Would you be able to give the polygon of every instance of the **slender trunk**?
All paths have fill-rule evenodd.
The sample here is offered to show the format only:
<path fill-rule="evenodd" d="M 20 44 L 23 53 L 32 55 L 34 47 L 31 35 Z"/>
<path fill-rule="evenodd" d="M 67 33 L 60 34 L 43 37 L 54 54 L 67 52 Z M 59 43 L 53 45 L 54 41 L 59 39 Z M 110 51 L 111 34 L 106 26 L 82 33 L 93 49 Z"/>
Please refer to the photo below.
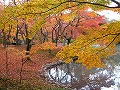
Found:
<path fill-rule="evenodd" d="M 14 5 L 16 5 L 16 1 L 14 0 L 13 1 Z"/>
<path fill-rule="evenodd" d="M 55 39 L 56 47 L 58 43 L 58 38 Z"/>
<path fill-rule="evenodd" d="M 45 36 L 46 40 L 45 38 L 46 42 L 48 42 L 48 31 L 47 31 Z"/>
<path fill-rule="evenodd" d="M 22 58 L 22 65 L 20 69 L 20 79 L 19 80 L 21 85 L 22 83 L 22 76 L 23 66 L 26 62 L 28 60 L 24 61 L 24 58 Z"/>
<path fill-rule="evenodd" d="M 28 38 L 28 26 L 25 22 L 25 26 L 26 36 L 26 46 L 27 44 L 26 49 L 27 60 L 30 60 L 30 57 L 28 56 L 32 45 L 31 46 L 31 42 L 32 40 Z"/>
<path fill-rule="evenodd" d="M 41 28 L 41 33 L 43 36 L 43 43 L 46 42 L 48 42 L 48 31 L 44 32 L 43 32 Z"/>
<path fill-rule="evenodd" d="M 27 43 L 26 42 L 25 38 L 23 37 L 25 36 L 24 32 L 20 29 L 21 36 L 23 41 L 23 44 Z"/>
<path fill-rule="evenodd" d="M 7 37 L 3 36 L 3 47 L 6 48 L 6 38 Z"/>
<path fill-rule="evenodd" d="M 52 30 L 52 41 L 54 44 L 54 30 Z"/>
<path fill-rule="evenodd" d="M 15 36 L 16 45 L 18 45 L 18 36 L 19 30 L 19 26 L 17 25 L 16 38 Z"/>
<path fill-rule="evenodd" d="M 7 37 L 7 41 L 10 45 L 11 44 L 10 39 L 11 36 L 10 35 L 12 27 L 12 25 L 9 25 L 9 31 Z"/>
<path fill-rule="evenodd" d="M 52 54 L 50 49 L 48 49 L 49 54 Z"/>
<path fill-rule="evenodd" d="M 67 39 L 67 45 L 69 45 L 71 40 L 72 39 Z"/>
<path fill-rule="evenodd" d="M 6 32 L 5 34 L 4 29 L 2 29 L 3 37 L 3 47 L 6 48 L 6 41 L 7 43 L 6 36 Z"/>
<path fill-rule="evenodd" d="M 8 76 L 8 52 L 6 47 L 6 79 Z"/>
<path fill-rule="evenodd" d="M 26 55 L 30 55 L 29 54 L 32 44 L 31 45 L 32 40 L 27 38 L 26 39 L 26 45 L 27 43 L 26 51 Z M 30 57 L 27 57 L 27 60 L 30 60 Z"/>
<path fill-rule="evenodd" d="M 26 38 L 26 45 L 28 41 L 27 42 L 28 38 L 28 26 L 25 22 L 25 26 Z"/>

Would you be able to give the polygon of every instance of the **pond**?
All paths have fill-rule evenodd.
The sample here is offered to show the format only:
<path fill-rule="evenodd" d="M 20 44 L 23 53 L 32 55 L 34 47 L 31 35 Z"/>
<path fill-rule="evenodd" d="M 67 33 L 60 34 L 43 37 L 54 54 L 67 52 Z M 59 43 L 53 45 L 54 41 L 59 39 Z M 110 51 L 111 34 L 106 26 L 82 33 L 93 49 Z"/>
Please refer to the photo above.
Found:
<path fill-rule="evenodd" d="M 80 64 L 73 63 L 73 62 L 69 64 L 66 64 L 62 62 L 52 63 L 45 66 L 43 71 L 41 71 L 41 76 L 44 76 L 48 82 L 50 82 L 60 86 L 70 88 L 72 90 L 120 90 L 120 45 L 118 45 L 116 46 L 117 52 L 115 54 L 109 57 L 106 63 L 106 67 L 104 68 L 99 68 L 95 69 L 87 70 Z"/>

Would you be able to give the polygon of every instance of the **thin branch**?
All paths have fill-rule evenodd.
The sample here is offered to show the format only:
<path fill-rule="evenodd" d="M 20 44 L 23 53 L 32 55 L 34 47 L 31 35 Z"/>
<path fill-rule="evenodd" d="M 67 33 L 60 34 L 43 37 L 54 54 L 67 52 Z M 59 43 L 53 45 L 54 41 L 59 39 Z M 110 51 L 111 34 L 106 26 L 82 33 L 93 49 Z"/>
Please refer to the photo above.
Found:
<path fill-rule="evenodd" d="M 98 3 L 86 2 L 74 1 L 68 1 L 71 2 L 76 2 L 82 4 L 88 4 L 100 6 L 108 8 L 120 8 L 120 3 L 114 0 L 111 1 L 115 2 L 118 6 L 113 6 L 113 7 L 102 4 Z"/>
<path fill-rule="evenodd" d="M 117 4 L 118 6 L 119 7 L 120 7 L 120 3 L 119 2 L 115 0 L 110 0 L 113 2 Z"/>
<path fill-rule="evenodd" d="M 83 49 L 82 48 L 87 46 L 91 44 L 93 42 L 99 39 L 106 37 L 110 35 L 116 35 L 116 36 L 120 35 L 120 33 L 116 33 L 118 34 L 107 34 L 101 37 L 96 38 L 92 40 L 90 40 L 92 41 L 79 48 L 79 49 Z M 82 45 L 84 42 L 81 44 Z"/>
<path fill-rule="evenodd" d="M 71 1 L 66 1 L 62 2 L 54 7 L 51 8 L 43 12 L 33 13 L 22 14 L 22 15 L 35 14 L 40 14 L 40 15 L 48 12 L 66 3 L 71 2 L 75 2 L 80 4 L 73 6 L 72 7 L 73 7 L 77 6 L 81 4 L 92 4 L 90 5 L 100 6 L 108 8 L 120 8 L 120 3 L 114 0 L 111 1 L 115 3 L 119 6 L 113 6 L 113 7 L 102 4 L 98 3 L 86 2 L 77 1 L 75 0 L 76 1 L 69 0 Z M 70 8 L 71 8 L 71 7 L 67 7 Z"/>
<path fill-rule="evenodd" d="M 17 5 L 15 0 L 13 0 L 13 4 L 16 5 Z"/>
<path fill-rule="evenodd" d="M 108 45 L 104 48 L 100 50 L 100 51 L 104 50 L 110 46 L 120 34 L 119 32 Z"/>

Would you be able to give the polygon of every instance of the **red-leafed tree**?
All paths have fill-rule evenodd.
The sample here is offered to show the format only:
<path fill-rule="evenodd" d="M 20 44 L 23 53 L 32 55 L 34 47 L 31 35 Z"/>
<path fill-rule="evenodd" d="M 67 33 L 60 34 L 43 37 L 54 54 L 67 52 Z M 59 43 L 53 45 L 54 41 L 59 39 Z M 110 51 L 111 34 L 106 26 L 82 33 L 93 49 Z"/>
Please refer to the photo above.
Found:
<path fill-rule="evenodd" d="M 49 16 L 46 20 L 46 22 L 44 26 L 43 28 L 42 26 L 42 30 L 43 36 L 47 35 L 47 39 L 49 36 L 49 40 L 52 40 L 52 42 L 56 42 L 56 46 L 60 40 L 60 42 L 63 41 L 65 43 L 69 44 L 71 41 L 71 39 L 77 39 L 75 38 L 81 34 L 85 34 L 84 35 L 86 34 L 85 30 L 87 29 L 91 30 L 89 29 L 96 28 L 101 28 L 101 25 L 104 24 L 105 24 L 105 20 L 103 16 L 99 16 L 98 14 L 93 11 L 87 11 L 88 7 L 87 10 L 85 7 L 85 10 L 80 10 L 76 11 L 75 16 L 77 17 L 72 18 L 71 16 L 69 21 L 68 21 L 63 18 L 67 16 L 65 15 L 68 15 L 68 13 L 66 14 L 63 13 L 56 15 Z M 72 13 L 72 10 L 71 11 Z"/>

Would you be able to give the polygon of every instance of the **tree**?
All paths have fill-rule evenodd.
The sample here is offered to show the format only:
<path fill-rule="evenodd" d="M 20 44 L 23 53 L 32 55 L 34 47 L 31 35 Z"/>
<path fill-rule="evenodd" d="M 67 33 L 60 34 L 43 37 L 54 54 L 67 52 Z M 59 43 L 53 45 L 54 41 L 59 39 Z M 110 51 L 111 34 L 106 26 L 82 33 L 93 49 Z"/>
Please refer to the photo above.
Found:
<path fill-rule="evenodd" d="M 60 52 L 57 53 L 57 57 L 61 57 L 59 58 L 63 60 L 67 63 L 73 62 L 73 59 L 76 55 L 78 58 L 78 59 L 74 61 L 74 62 L 79 63 L 81 63 L 89 69 L 93 68 L 102 67 L 104 66 L 104 64 L 103 60 L 114 53 L 115 53 L 115 45 L 120 39 L 119 34 L 120 36 L 119 27 L 120 22 L 116 22 L 108 24 L 107 28 L 104 30 L 100 30 L 102 29 L 95 28 L 87 32 L 87 35 L 81 35 L 78 37 L 77 38 L 73 43 L 62 48 Z"/>
<path fill-rule="evenodd" d="M 118 43 L 119 39 L 120 39 L 119 35 L 120 31 L 119 33 L 119 28 L 118 26 L 120 22 L 114 22 L 116 23 L 107 24 L 106 27 L 108 28 L 104 29 L 104 28 L 99 29 L 101 28 L 96 28 L 92 27 L 91 30 L 91 31 L 87 29 L 88 30 L 85 30 L 87 34 L 83 35 L 81 35 L 78 37 L 77 38 L 73 43 L 62 48 L 60 52 L 57 53 L 57 57 L 58 57 L 65 62 L 68 63 L 73 62 L 80 63 L 84 64 L 82 65 L 86 67 L 89 69 L 93 68 L 102 67 L 104 66 L 104 64 L 103 60 L 114 53 L 115 53 L 115 44 Z M 113 8 L 119 8 L 119 4 L 119 3 L 116 2 L 118 1 L 112 1 L 115 2 L 117 4 L 118 4 L 118 7 L 112 7 Z M 83 21 L 82 25 L 86 24 L 87 25 L 91 25 L 86 23 L 88 22 L 84 21 L 86 22 Z M 105 6 L 103 7 L 112 8 L 108 6 L 106 6 L 102 5 Z M 77 57 L 75 61 L 73 58 L 75 57 Z M 101 6 L 101 4 L 96 4 L 99 6 Z M 92 21 L 90 19 L 89 23 Z M 103 28 L 105 26 L 104 24 Z M 97 46 L 98 44 L 98 48 Z"/>
<path fill-rule="evenodd" d="M 44 0 L 44 2 L 41 0 L 32 0 L 30 1 L 25 3 L 13 5 L 11 6 L 6 6 L 2 15 L 3 15 L 1 19 L 2 20 L 2 24 L 0 26 L 1 29 L 5 29 L 3 28 L 7 26 L 12 23 L 11 22 L 16 26 L 19 24 L 15 22 L 21 18 L 24 18 L 26 26 L 28 26 L 26 29 L 27 32 L 28 30 L 28 35 L 26 35 L 26 39 L 28 39 L 32 40 L 34 37 L 37 31 L 41 29 L 45 23 L 46 22 L 46 18 L 53 15 L 59 15 L 67 10 L 69 11 L 70 9 L 70 12 L 64 16 L 63 14 L 63 20 L 68 22 L 72 21 L 76 16 L 77 18 L 76 12 L 79 12 L 77 11 L 86 7 L 86 5 L 90 7 L 94 10 L 101 10 L 105 9 L 114 10 L 119 12 L 120 8 L 120 4 L 119 2 L 115 0 L 111 0 L 111 2 L 113 2 L 117 5 L 115 6 L 108 6 L 110 2 L 109 0 L 65 0 L 57 0 L 59 1 L 51 0 Z M 101 28 L 96 28 L 92 27 L 91 30 L 88 30 L 88 28 L 85 28 L 86 33 L 84 34 L 86 35 L 81 35 L 71 44 L 64 47 L 57 55 L 59 57 L 67 62 L 73 61 L 70 59 L 73 58 L 75 57 L 73 56 L 77 56 L 78 58 L 79 59 L 75 62 L 84 63 L 82 64 L 89 68 L 103 66 L 101 59 L 102 58 L 104 58 L 109 55 L 112 54 L 112 52 L 109 54 L 110 49 L 111 50 L 113 51 L 113 47 L 115 43 L 119 40 L 119 22 L 116 22 L 111 24 L 105 25 L 108 27 L 104 30 Z M 58 22 L 59 28 L 59 30 L 55 32 L 58 33 L 61 28 L 61 24 L 62 23 Z M 56 44 L 59 38 L 58 36 L 61 34 L 57 34 L 56 34 Z M 100 44 L 101 46 L 96 48 L 92 46 L 97 44 Z M 31 21 L 32 25 L 28 24 L 29 20 L 33 21 L 33 24 Z M 86 21 L 81 24 L 83 25 L 87 25 L 88 27 L 88 24 L 85 24 Z M 93 63 L 91 63 L 91 60 L 93 60 Z M 87 56 L 84 55 L 88 54 L 87 55 Z M 90 20 L 89 23 L 91 22 Z M 30 45 L 29 43 L 28 46 Z"/>
<path fill-rule="evenodd" d="M 73 13 L 75 14 L 72 14 L 72 19 L 70 16 L 70 19 L 67 15 L 71 12 L 70 11 L 72 12 L 73 9 L 70 8 L 67 14 L 65 13 L 61 13 L 57 15 L 54 15 L 50 16 L 47 18 L 45 23 L 41 31 L 43 32 L 44 30 L 43 36 L 46 36 L 44 33 L 46 32 L 47 34 L 47 37 L 51 38 L 52 42 L 56 42 L 56 47 L 58 43 L 59 42 L 63 42 L 63 46 L 65 41 L 68 45 L 69 43 L 70 45 L 71 39 L 74 39 L 81 34 L 85 34 L 85 30 L 83 29 L 87 28 L 100 27 L 100 25 L 104 24 L 105 22 L 105 20 L 103 16 L 99 16 L 94 12 L 88 12 L 86 11 L 88 8 L 83 9 L 82 11 L 78 10 L 75 10 L 77 11 Z M 73 17 L 74 15 L 77 17 Z"/>

